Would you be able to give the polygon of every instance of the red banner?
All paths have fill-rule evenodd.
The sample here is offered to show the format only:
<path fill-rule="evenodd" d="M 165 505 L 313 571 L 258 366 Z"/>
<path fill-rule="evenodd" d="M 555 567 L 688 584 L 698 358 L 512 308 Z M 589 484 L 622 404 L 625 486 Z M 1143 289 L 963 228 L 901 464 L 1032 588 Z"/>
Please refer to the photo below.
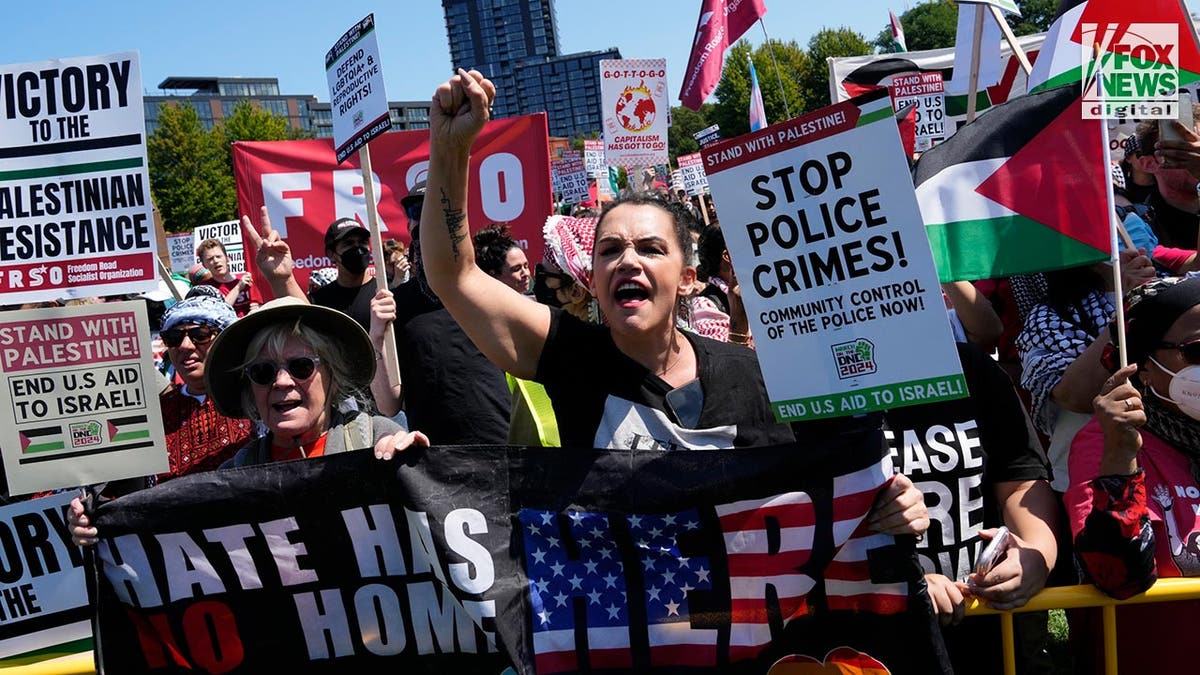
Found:
<path fill-rule="evenodd" d="M 366 205 L 357 155 L 337 165 L 331 138 L 298 141 L 240 142 L 233 145 L 239 210 L 258 222 L 260 208 L 266 204 L 272 224 L 291 247 L 299 283 L 306 290 L 310 270 L 334 266 L 324 251 L 324 231 L 336 218 L 349 217 L 367 223 Z M 542 260 L 543 241 L 542 228 L 553 207 L 550 186 L 547 120 L 545 113 L 490 121 L 472 146 L 469 189 L 470 203 L 468 217 L 474 231 L 492 223 L 508 224 L 532 264 Z M 417 130 L 382 134 L 370 143 L 382 238 L 409 241 L 407 220 L 400 202 L 414 183 L 424 180 L 428 165 L 429 131 Z M 253 259 L 254 251 L 249 241 L 244 240 L 247 260 Z M 262 279 L 255 278 L 266 298 L 271 296 Z"/>

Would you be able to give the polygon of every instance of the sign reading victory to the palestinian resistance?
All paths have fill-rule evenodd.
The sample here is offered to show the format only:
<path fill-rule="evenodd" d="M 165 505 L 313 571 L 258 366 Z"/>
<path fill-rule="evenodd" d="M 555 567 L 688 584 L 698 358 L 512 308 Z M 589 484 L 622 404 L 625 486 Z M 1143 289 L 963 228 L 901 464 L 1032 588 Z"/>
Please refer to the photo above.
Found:
<path fill-rule="evenodd" d="M 150 291 L 157 287 L 156 244 L 145 149 L 141 75 L 136 51 L 99 56 L 72 58 L 0 66 L 0 235 L 0 304 L 9 304 Z"/>
<path fill-rule="evenodd" d="M 14 495 L 166 472 L 168 467 L 145 302 L 127 302 L 15 311 L 0 314 L 0 448 L 9 495 Z"/>
<path fill-rule="evenodd" d="M 609 166 L 643 167 L 666 163 L 668 159 L 668 124 L 669 102 L 667 96 L 666 59 L 599 60 L 601 85 L 602 117 L 606 161 Z"/>
<path fill-rule="evenodd" d="M 66 513 L 69 503 L 77 493 L 62 492 L 34 500 L 17 502 L 0 508 L 0 539 L 3 543 L 3 566 L 0 570 L 3 600 L 0 604 L 0 670 L 29 664 L 34 655 L 47 659 L 52 654 L 66 655 L 91 650 L 91 608 L 85 583 L 82 551 L 71 542 Z"/>
<path fill-rule="evenodd" d="M 894 76 L 890 86 L 894 109 L 899 110 L 909 103 L 915 104 L 915 151 L 924 152 L 947 136 L 945 106 L 945 95 L 943 79 L 940 72 L 930 72 Z"/>
<path fill-rule="evenodd" d="M 345 33 L 326 54 L 325 62 L 333 123 L 333 135 L 337 161 L 339 164 L 373 138 L 392 129 L 380 58 L 373 14 L 369 14 Z"/>
<path fill-rule="evenodd" d="M 752 327 L 764 379 L 777 420 L 788 421 L 840 416 L 962 397 L 967 394 L 944 303 L 886 88 L 702 150 L 706 172 Z"/>
<path fill-rule="evenodd" d="M 198 226 L 193 230 L 193 256 L 200 243 L 209 239 L 216 239 L 224 245 L 228 261 L 229 271 L 236 275 L 241 275 L 246 271 L 244 249 L 240 221 L 235 220 Z"/>

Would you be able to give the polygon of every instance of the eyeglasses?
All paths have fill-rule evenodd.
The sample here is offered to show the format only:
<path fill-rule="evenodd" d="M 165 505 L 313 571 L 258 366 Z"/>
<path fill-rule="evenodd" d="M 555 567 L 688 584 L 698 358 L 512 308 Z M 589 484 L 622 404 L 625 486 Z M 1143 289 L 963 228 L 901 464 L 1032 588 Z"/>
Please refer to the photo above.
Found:
<path fill-rule="evenodd" d="M 1161 349 L 1172 349 L 1177 350 L 1185 361 L 1190 364 L 1200 364 L 1200 338 L 1195 338 L 1181 343 L 1160 342 L 1156 348 Z"/>
<path fill-rule="evenodd" d="M 257 361 L 245 366 L 244 372 L 248 379 L 255 384 L 266 386 L 274 383 L 278 373 L 281 369 L 287 371 L 293 379 L 298 382 L 306 381 L 313 375 L 321 361 L 320 357 L 312 356 L 302 356 L 291 358 L 281 365 L 271 361 Z"/>
<path fill-rule="evenodd" d="M 213 327 L 204 325 L 184 329 L 182 328 L 174 328 L 161 331 L 160 336 L 166 346 L 172 348 L 180 346 L 185 335 L 189 338 L 193 345 L 205 344 L 213 340 L 220 331 Z"/>

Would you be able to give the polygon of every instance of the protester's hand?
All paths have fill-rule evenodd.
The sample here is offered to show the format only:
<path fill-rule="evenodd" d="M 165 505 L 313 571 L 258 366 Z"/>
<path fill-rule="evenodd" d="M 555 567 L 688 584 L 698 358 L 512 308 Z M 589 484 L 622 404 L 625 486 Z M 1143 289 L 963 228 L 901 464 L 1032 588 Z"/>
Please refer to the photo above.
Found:
<path fill-rule="evenodd" d="M 891 482 L 878 496 L 867 520 L 868 527 L 876 532 L 893 535 L 913 535 L 922 536 L 929 527 L 930 521 L 923 494 L 904 474 L 896 474 Z"/>
<path fill-rule="evenodd" d="M 731 285 L 727 293 L 727 298 L 730 320 L 730 333 L 749 334 L 750 328 L 747 314 L 742 298 L 742 294 L 740 284 L 735 276 Z"/>
<path fill-rule="evenodd" d="M 409 431 L 389 435 L 380 439 L 375 446 L 374 450 L 376 459 L 391 460 L 395 453 L 404 451 L 411 447 L 430 447 L 429 438 L 423 433 L 419 431 Z"/>
<path fill-rule="evenodd" d="M 1004 558 L 985 575 L 973 573 L 968 577 L 969 592 L 985 600 L 989 607 L 998 610 L 1009 610 L 1023 606 L 1044 587 L 1049 573 L 1045 558 L 1039 551 L 1026 545 L 1016 534 L 1010 534 Z M 984 539 L 991 540 L 998 530 L 993 528 L 979 532 Z"/>
<path fill-rule="evenodd" d="M 68 513 L 68 524 L 73 543 L 77 546 L 95 546 L 98 536 L 98 530 L 90 525 L 90 520 L 86 514 L 84 506 L 80 498 L 76 497 L 70 503 Z"/>
<path fill-rule="evenodd" d="M 1146 423 L 1146 415 L 1141 395 L 1129 382 L 1129 378 L 1137 371 L 1137 364 L 1131 364 L 1119 370 L 1105 381 L 1099 395 L 1093 399 L 1093 409 L 1104 436 L 1104 453 L 1102 459 L 1101 475 L 1115 474 L 1128 474 L 1135 470 L 1137 454 L 1143 445 L 1139 428 Z"/>
<path fill-rule="evenodd" d="M 239 280 L 239 286 L 243 289 L 251 287 L 253 282 L 252 276 L 248 271 L 241 276 Z"/>
<path fill-rule="evenodd" d="M 255 262 L 258 269 L 270 282 L 288 280 L 293 274 L 293 261 L 288 243 L 281 238 L 276 230 L 272 229 L 266 206 L 261 209 L 260 221 L 262 230 L 261 235 L 248 216 L 242 216 L 242 229 L 256 250 Z"/>
<path fill-rule="evenodd" d="M 377 349 L 381 346 L 386 335 L 387 329 L 390 324 L 397 316 L 395 300 L 391 291 L 386 289 L 377 291 L 370 304 L 371 316 L 369 334 Z"/>
<path fill-rule="evenodd" d="M 1123 287 L 1126 292 L 1148 281 L 1153 280 L 1156 276 L 1152 261 L 1147 255 L 1145 249 L 1140 248 L 1136 250 L 1126 248 L 1121 250 L 1119 254 L 1119 264 Z"/>
<path fill-rule="evenodd" d="M 1154 154 L 1161 167 L 1173 169 L 1185 169 L 1195 178 L 1200 178 L 1200 138 L 1193 129 L 1188 128 L 1175 120 L 1167 120 L 1168 124 L 1172 126 L 1180 140 L 1166 140 L 1161 135 L 1155 146 Z"/>
<path fill-rule="evenodd" d="M 930 599 L 935 613 L 941 625 L 955 625 L 962 621 L 965 615 L 965 595 L 966 585 L 960 582 L 956 582 L 941 574 L 926 574 L 925 578 Z"/>
<path fill-rule="evenodd" d="M 438 87 L 434 94 L 430 112 L 430 128 L 431 148 L 441 145 L 444 150 L 467 153 L 476 137 L 491 116 L 491 108 L 496 92 L 494 84 L 475 69 L 469 72 L 460 68 L 457 74 Z"/>

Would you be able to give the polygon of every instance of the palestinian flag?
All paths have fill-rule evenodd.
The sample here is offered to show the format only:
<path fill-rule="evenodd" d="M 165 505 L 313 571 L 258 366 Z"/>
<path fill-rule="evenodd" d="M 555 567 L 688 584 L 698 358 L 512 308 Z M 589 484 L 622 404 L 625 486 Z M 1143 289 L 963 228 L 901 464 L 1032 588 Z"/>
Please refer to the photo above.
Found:
<path fill-rule="evenodd" d="M 907 52 L 906 40 L 902 25 L 898 17 L 889 9 L 889 15 L 892 34 L 892 51 L 898 53 Z"/>
<path fill-rule="evenodd" d="M 1030 93 L 1070 83 L 1079 88 L 1084 76 L 1083 66 L 1084 38 L 1088 43 L 1099 42 L 1106 55 L 1113 54 L 1114 33 L 1123 34 L 1130 23 L 1170 23 L 1178 25 L 1178 50 L 1171 52 L 1179 61 L 1179 86 L 1183 87 L 1200 79 L 1200 48 L 1188 13 L 1181 0 L 1086 0 L 1063 13 L 1051 26 L 1033 67 L 1028 86 Z M 1096 24 L 1101 30 L 1089 26 L 1087 36 L 1082 32 L 1088 24 Z"/>
<path fill-rule="evenodd" d="M 914 170 L 916 193 L 941 281 L 985 279 L 1081 265 L 1108 259 L 1110 247 L 1106 185 L 1108 180 L 1107 151 L 1102 145 L 1100 121 L 1080 118 L 1081 92 L 1077 83 L 1010 100 L 997 106 L 921 156 Z"/>

